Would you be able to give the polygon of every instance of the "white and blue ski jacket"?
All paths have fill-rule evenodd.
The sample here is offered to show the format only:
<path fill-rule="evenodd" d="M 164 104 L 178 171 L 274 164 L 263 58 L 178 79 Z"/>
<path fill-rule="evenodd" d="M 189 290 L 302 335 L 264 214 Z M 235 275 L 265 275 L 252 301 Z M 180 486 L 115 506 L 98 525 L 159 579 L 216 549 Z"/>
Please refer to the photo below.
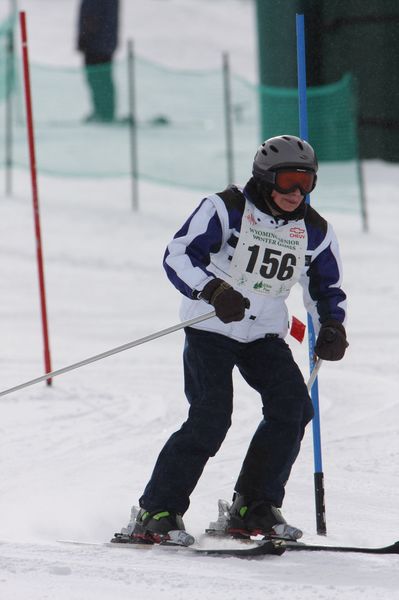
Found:
<path fill-rule="evenodd" d="M 226 281 L 250 300 L 250 307 L 242 321 L 225 324 L 216 316 L 193 326 L 199 329 L 220 333 L 241 342 L 249 342 L 263 337 L 269 333 L 278 334 L 282 339 L 287 335 L 289 324 L 288 312 L 285 301 L 290 292 L 278 283 L 290 284 L 291 264 L 296 266 L 296 279 L 302 286 L 305 307 L 311 315 L 317 335 L 321 323 L 332 319 L 344 323 L 346 314 L 346 296 L 341 287 L 342 272 L 337 239 L 331 226 L 311 206 L 307 205 L 304 218 L 296 221 L 277 220 L 254 205 L 247 191 L 233 186 L 224 191 L 205 198 L 168 245 L 164 259 L 164 266 L 169 279 L 183 295 L 180 317 L 184 321 L 205 314 L 212 309 L 205 301 L 198 299 L 198 295 L 212 278 L 218 277 Z M 242 276 L 232 275 L 233 264 L 238 263 L 238 251 L 244 266 Z M 302 252 L 298 250 L 298 256 L 290 252 L 290 244 L 302 244 Z M 259 265 L 255 269 L 256 284 L 246 279 L 253 276 L 255 257 Z M 276 243 L 280 243 L 279 250 L 268 247 L 266 243 Z M 281 242 L 278 236 L 284 230 L 286 238 Z M 248 265 L 245 256 L 246 251 L 248 255 Z"/>

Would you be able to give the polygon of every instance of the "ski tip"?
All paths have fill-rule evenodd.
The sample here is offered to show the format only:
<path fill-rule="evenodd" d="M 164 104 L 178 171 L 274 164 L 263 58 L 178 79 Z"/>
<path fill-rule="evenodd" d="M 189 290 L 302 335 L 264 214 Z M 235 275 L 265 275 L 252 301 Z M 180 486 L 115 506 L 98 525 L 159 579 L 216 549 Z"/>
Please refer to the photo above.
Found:
<path fill-rule="evenodd" d="M 338 552 L 341 553 L 353 553 L 376 554 L 399 554 L 399 541 L 396 542 L 388 546 L 382 547 L 370 547 L 348 546 L 337 546 L 309 544 L 299 542 L 281 541 L 281 543 L 287 550 L 308 551 Z"/>
<path fill-rule="evenodd" d="M 396 542 L 386 548 L 387 552 L 390 553 L 395 554 L 399 554 L 399 541 L 396 541 Z"/>

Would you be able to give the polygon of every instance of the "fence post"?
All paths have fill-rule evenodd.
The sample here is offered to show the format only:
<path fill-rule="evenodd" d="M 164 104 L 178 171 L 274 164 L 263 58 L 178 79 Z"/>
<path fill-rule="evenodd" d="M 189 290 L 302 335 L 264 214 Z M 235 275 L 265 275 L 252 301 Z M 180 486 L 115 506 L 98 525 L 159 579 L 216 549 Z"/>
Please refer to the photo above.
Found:
<path fill-rule="evenodd" d="M 134 44 L 132 40 L 128 40 L 128 49 L 127 53 L 128 57 L 128 92 L 129 114 L 130 153 L 131 169 L 132 197 L 132 207 L 134 212 L 138 211 L 139 205 L 138 179 L 139 175 L 138 170 L 138 154 L 137 131 L 136 97 L 135 66 Z"/>
<path fill-rule="evenodd" d="M 6 91 L 5 122 L 5 192 L 8 197 L 12 194 L 12 176 L 13 154 L 13 148 L 12 111 L 14 80 L 14 21 L 13 19 L 7 36 L 6 57 L 6 79 L 5 83 Z"/>
<path fill-rule="evenodd" d="M 223 53 L 223 76 L 224 98 L 225 131 L 226 155 L 228 185 L 234 183 L 234 161 L 233 138 L 232 108 L 231 99 L 231 92 L 230 71 L 229 56 L 227 53 Z"/>
<path fill-rule="evenodd" d="M 363 169 L 359 149 L 359 87 L 355 80 L 351 77 L 351 93 L 353 105 L 353 116 L 355 127 L 355 150 L 356 172 L 358 182 L 360 199 L 360 208 L 363 232 L 367 233 L 369 231 L 368 218 L 367 204 Z"/>
<path fill-rule="evenodd" d="M 361 160 L 358 153 L 356 160 L 357 174 L 360 193 L 360 198 L 362 221 L 363 230 L 366 234 L 369 231 L 367 207 L 365 190 L 363 170 Z"/>

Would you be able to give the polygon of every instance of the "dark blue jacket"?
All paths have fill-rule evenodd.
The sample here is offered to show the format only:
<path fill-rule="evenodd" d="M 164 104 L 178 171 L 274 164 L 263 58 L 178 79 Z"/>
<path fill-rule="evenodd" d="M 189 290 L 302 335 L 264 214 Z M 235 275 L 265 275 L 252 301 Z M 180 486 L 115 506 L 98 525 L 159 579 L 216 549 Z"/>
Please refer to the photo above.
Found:
<path fill-rule="evenodd" d="M 118 35 L 118 22 L 119 0 L 82 0 L 79 14 L 78 25 L 78 49 L 87 55 L 94 57 L 111 57 L 117 47 Z"/>

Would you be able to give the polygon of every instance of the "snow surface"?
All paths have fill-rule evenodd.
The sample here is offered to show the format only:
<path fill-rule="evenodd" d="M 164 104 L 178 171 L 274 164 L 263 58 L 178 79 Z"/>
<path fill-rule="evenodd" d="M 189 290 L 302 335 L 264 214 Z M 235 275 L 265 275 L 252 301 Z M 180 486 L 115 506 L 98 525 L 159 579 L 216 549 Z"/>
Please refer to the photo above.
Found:
<path fill-rule="evenodd" d="M 6 600 L 77 600 L 144 599 L 151 595 L 168 600 L 216 598 L 226 600 L 273 598 L 303 600 L 398 599 L 398 556 L 347 555 L 294 553 L 251 561 L 193 556 L 160 549 L 145 551 L 60 543 L 56 540 L 106 541 L 129 520 L 130 506 L 137 502 L 162 444 L 186 416 L 181 359 L 183 334 L 179 332 L 54 379 L 52 388 L 40 384 L 0 399 L 1 464 L 0 477 L 0 598 Z M 304 529 L 306 541 L 360 545 L 386 545 L 399 539 L 397 499 L 399 448 L 398 403 L 399 330 L 396 316 L 399 297 L 397 242 L 399 166 L 370 161 L 365 167 L 371 233 L 362 233 L 359 215 L 327 214 L 340 240 L 349 305 L 348 334 L 351 345 L 343 362 L 324 364 L 319 375 L 328 536 L 321 540 L 315 533 L 312 439 L 310 427 L 287 488 L 284 514 L 291 523 Z M 40 177 L 40 201 L 53 369 L 61 367 L 178 323 L 179 295 L 165 278 L 161 262 L 167 242 L 201 198 L 201 194 L 141 183 L 141 213 L 133 214 L 130 208 L 130 183 L 126 180 L 71 180 Z M 13 198 L 0 197 L 0 253 L 1 293 L 0 314 L 2 390 L 37 376 L 44 372 L 29 175 L 16 172 Z M 162 33 L 158 54 L 167 62 L 218 60 L 224 16 L 239 35 L 225 36 L 252 69 L 253 63 L 252 3 L 222 0 L 148 0 L 138 3 L 125 0 L 124 9 L 132 17 L 124 25 L 136 34 L 149 58 L 159 58 L 151 38 Z M 187 529 L 197 537 L 216 516 L 217 498 L 229 499 L 247 444 L 261 416 L 258 396 L 237 375 L 233 425 L 219 454 L 208 463 L 185 517 Z M 25 0 L 31 39 L 32 60 L 76 61 L 72 46 L 75 0 Z M 290 345 L 306 377 L 308 373 L 306 347 L 289 338 Z M 305 321 L 299 289 L 290 297 L 290 312 Z M 191 47 L 179 53 L 191 29 Z M 169 30 L 161 26 L 168 13 Z"/>

